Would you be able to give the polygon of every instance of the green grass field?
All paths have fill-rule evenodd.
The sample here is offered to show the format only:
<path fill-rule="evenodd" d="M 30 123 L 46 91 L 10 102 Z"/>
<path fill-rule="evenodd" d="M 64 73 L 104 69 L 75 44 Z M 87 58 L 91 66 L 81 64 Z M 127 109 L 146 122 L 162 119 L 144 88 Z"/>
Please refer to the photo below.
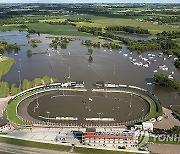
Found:
<path fill-rule="evenodd" d="M 142 22 L 137 19 L 114 18 L 112 17 L 98 16 L 83 14 L 85 15 L 69 15 L 55 16 L 43 17 L 45 16 L 29 17 L 26 18 L 22 17 L 18 17 L 18 21 L 19 20 L 38 19 L 40 23 L 27 23 L 27 26 L 31 29 L 44 33 L 58 35 L 78 36 L 92 36 L 92 35 L 80 32 L 79 33 L 76 28 L 80 26 L 99 27 L 114 26 L 132 26 L 136 27 L 138 26 L 142 28 L 147 29 L 153 34 L 155 34 L 159 33 L 163 31 L 179 31 L 180 27 L 177 25 L 159 25 L 155 22 Z M 75 19 L 77 18 L 85 18 L 90 19 L 94 22 L 93 23 L 83 22 L 77 22 L 77 27 L 73 26 L 69 25 L 52 25 L 45 23 L 45 21 L 49 21 L 54 22 L 64 21 L 66 19 Z M 0 30 L 16 30 L 23 29 L 18 26 L 20 25 L 7 25 L 3 26 L 0 26 Z"/>
<path fill-rule="evenodd" d="M 26 123 L 19 119 L 16 115 L 16 109 L 17 105 L 20 101 L 26 97 L 31 95 L 33 92 L 32 92 L 30 93 L 29 93 L 17 98 L 17 99 L 13 101 L 7 106 L 6 111 L 6 115 L 9 120 L 17 124 L 23 125 L 27 124 Z"/>
<path fill-rule="evenodd" d="M 9 96 L 9 90 L 10 92 L 9 85 L 7 82 L 0 82 L 0 98 Z"/>
<path fill-rule="evenodd" d="M 12 58 L 8 57 L 5 61 L 0 62 L 0 81 L 2 77 L 2 76 L 6 74 L 7 72 L 8 74 L 8 72 L 12 66 L 15 62 L 16 61 Z"/>
<path fill-rule="evenodd" d="M 95 23 L 80 22 L 76 24 L 79 26 L 83 26 L 83 25 L 85 26 L 100 27 L 113 26 L 111 25 L 116 26 L 129 26 L 138 27 L 138 26 L 142 28 L 147 29 L 153 34 L 161 33 L 163 31 L 178 31 L 180 30 L 179 26 L 167 25 L 160 25 L 150 22 L 143 22 L 136 20 L 129 19 L 115 18 L 108 18 L 104 19 L 93 20 L 94 22 Z"/>

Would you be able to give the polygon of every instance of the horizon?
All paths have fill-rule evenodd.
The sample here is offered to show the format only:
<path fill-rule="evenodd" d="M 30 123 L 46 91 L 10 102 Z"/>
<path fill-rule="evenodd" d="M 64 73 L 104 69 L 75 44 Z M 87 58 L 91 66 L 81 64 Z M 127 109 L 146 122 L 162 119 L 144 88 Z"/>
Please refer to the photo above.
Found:
<path fill-rule="evenodd" d="M 150 1 L 144 0 L 139 0 L 141 1 L 135 0 L 91 0 L 91 2 L 88 2 L 84 0 L 60 0 L 62 1 L 56 0 L 50 0 L 52 1 L 46 0 L 31 0 L 29 3 L 29 0 L 24 0 L 23 2 L 20 0 L 1 0 L 0 3 L 17 3 L 19 4 L 28 3 L 26 4 L 31 3 L 40 3 L 53 4 L 51 3 L 58 4 L 65 3 L 70 4 L 74 4 L 72 3 L 76 4 L 79 3 L 90 4 L 94 3 L 107 4 L 124 4 L 122 3 L 127 4 L 180 4 L 179 0 L 159 0 L 158 2 L 155 0 L 148 0 Z M 77 2 L 74 2 L 75 1 Z"/>

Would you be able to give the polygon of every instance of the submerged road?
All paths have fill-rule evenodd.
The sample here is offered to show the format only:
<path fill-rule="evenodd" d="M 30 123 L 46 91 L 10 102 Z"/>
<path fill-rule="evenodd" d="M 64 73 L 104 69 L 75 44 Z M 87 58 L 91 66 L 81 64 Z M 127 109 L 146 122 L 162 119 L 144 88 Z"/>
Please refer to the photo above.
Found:
<path fill-rule="evenodd" d="M 8 144 L 4 143 L 0 143 L 0 153 L 3 154 L 68 154 L 71 152 L 67 152 L 59 151 L 51 150 L 36 148 L 29 147 L 19 146 Z"/>

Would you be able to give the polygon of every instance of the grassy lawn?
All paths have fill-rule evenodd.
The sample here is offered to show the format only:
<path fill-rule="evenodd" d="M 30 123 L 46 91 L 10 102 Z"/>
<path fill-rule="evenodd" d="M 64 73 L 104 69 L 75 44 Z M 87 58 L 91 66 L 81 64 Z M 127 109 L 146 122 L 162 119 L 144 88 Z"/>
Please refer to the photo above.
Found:
<path fill-rule="evenodd" d="M 92 36 L 92 35 L 84 33 L 78 31 L 76 27 L 69 25 L 52 25 L 45 23 L 31 23 L 26 25 L 31 29 L 38 31 L 42 33 L 50 34 L 59 35 L 77 36 Z"/>
<path fill-rule="evenodd" d="M 2 77 L 2 76 L 6 74 L 7 72 L 8 74 L 8 72 L 12 66 L 15 62 L 16 61 L 12 58 L 8 57 L 5 61 L 1 61 L 0 64 L 0 81 Z"/>
<path fill-rule="evenodd" d="M 162 109 L 161 105 L 157 102 L 154 102 L 151 98 L 147 96 L 146 98 L 150 104 L 151 107 L 150 108 L 151 110 L 149 116 L 148 115 L 147 120 L 152 118 L 157 117 L 161 115 L 162 115 Z"/>
<path fill-rule="evenodd" d="M 3 143 L 11 144 L 21 146 L 37 148 L 52 150 L 61 151 L 65 151 L 69 152 L 71 148 L 71 146 L 58 145 L 54 144 L 47 143 L 43 143 L 31 141 L 29 141 L 17 139 L 8 138 L 4 137 L 0 137 L 0 142 Z M 96 154 L 130 154 L 130 152 L 121 152 L 115 151 L 101 150 L 95 149 L 81 148 L 75 147 L 74 150 L 74 152 L 78 153 L 89 154 L 93 154 L 91 153 Z"/>
<path fill-rule="evenodd" d="M 23 125 L 26 124 L 26 123 L 20 120 L 16 115 L 16 109 L 17 105 L 20 101 L 26 97 L 31 95 L 32 94 L 34 93 L 32 92 L 30 93 L 29 93 L 17 98 L 17 99 L 13 101 L 7 106 L 6 111 L 6 115 L 10 121 L 14 122 L 15 123 Z"/>
<path fill-rule="evenodd" d="M 82 26 L 96 27 L 100 27 L 113 26 L 111 25 L 118 26 L 132 26 L 136 27 L 138 26 L 142 28 L 147 29 L 153 34 L 155 34 L 159 33 L 163 31 L 179 31 L 179 26 L 169 25 L 158 25 L 157 23 L 153 22 L 142 22 L 138 20 L 134 19 L 117 18 L 101 16 L 97 16 L 84 14 L 85 15 L 72 15 L 52 16 L 46 17 L 42 16 L 32 17 L 27 17 L 27 19 L 25 19 L 22 17 L 17 18 L 20 20 L 36 19 L 37 19 L 41 22 L 39 23 L 27 23 L 27 26 L 31 29 L 44 33 L 58 35 L 78 36 L 92 36 L 92 35 L 76 31 L 78 26 Z M 90 19 L 94 22 L 93 23 L 83 22 L 76 22 L 77 26 L 76 27 L 69 25 L 52 25 L 45 23 L 45 21 L 52 22 L 61 22 L 65 20 L 66 19 L 76 19 L 78 18 L 83 18 Z M 16 30 L 23 29 L 16 24 L 13 25 L 12 23 L 12 25 L 8 25 L 0 26 L 0 30 Z"/>
<path fill-rule="evenodd" d="M 52 150 L 63 151 L 69 151 L 71 147 L 68 146 L 58 145 L 46 143 L 42 143 L 38 142 L 28 141 L 17 139 L 12 139 L 4 137 L 0 137 L 0 142 L 10 144 L 21 146 L 30 147 L 39 148 Z"/>
<path fill-rule="evenodd" d="M 20 25 L 15 24 L 13 25 L 6 25 L 0 26 L 0 30 L 3 31 L 9 31 L 14 30 L 18 30 L 23 29 L 18 26 Z"/>
<path fill-rule="evenodd" d="M 9 90 L 10 92 L 9 86 L 7 82 L 0 82 L 0 99 L 1 97 L 5 97 L 9 96 Z"/>
<path fill-rule="evenodd" d="M 108 18 L 98 19 L 93 20 L 94 22 L 95 23 L 80 22 L 76 24 L 79 26 L 100 27 L 113 26 L 111 25 L 116 26 L 129 26 L 138 27 L 138 26 L 142 28 L 147 29 L 153 34 L 155 34 L 159 33 L 163 31 L 179 31 L 179 27 L 178 26 L 168 25 L 160 25 L 150 22 L 143 22 L 136 20 L 129 19 L 115 18 L 110 18 L 106 17 Z"/>

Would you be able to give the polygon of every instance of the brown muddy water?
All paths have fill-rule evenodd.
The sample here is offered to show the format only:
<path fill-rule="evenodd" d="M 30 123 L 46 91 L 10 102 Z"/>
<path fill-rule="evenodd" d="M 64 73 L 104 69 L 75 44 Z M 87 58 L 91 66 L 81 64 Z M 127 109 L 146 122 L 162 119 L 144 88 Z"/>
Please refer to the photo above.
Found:
<path fill-rule="evenodd" d="M 27 43 L 29 39 L 26 36 L 26 32 L 21 32 L 14 31 L 10 32 L 0 32 L 0 39 L 5 40 L 10 43 L 17 43 L 23 45 L 16 56 L 13 52 L 9 53 L 5 53 L 5 55 L 15 58 L 16 62 L 8 73 L 1 79 L 10 83 L 15 83 L 19 84 L 19 76 L 18 71 L 20 70 L 21 81 L 25 78 L 30 79 L 47 75 L 58 78 L 60 82 L 64 82 L 68 80 L 73 81 L 85 81 L 85 87 L 90 91 L 93 86 L 91 85 L 98 81 L 111 82 L 120 84 L 124 84 L 136 86 L 146 89 L 158 96 L 163 106 L 167 107 L 172 104 L 180 104 L 180 94 L 175 90 L 153 85 L 146 85 L 150 82 L 154 82 L 152 78 L 155 70 L 161 73 L 169 75 L 173 73 L 173 77 L 178 80 L 180 80 L 180 71 L 174 67 L 173 63 L 175 57 L 168 58 L 165 54 L 159 57 L 159 52 L 150 51 L 142 54 L 143 58 L 148 58 L 151 63 L 147 69 L 141 66 L 134 65 L 131 63 L 132 59 L 136 59 L 136 61 L 145 64 L 147 63 L 142 60 L 136 52 L 130 53 L 126 46 L 122 45 L 124 47 L 120 50 L 110 50 L 102 48 L 93 48 L 93 62 L 88 61 L 89 56 L 87 51 L 87 47 L 81 45 L 81 40 L 90 39 L 94 39 L 96 38 L 79 37 L 75 37 L 77 40 L 70 42 L 67 49 L 58 49 L 53 51 L 48 46 L 52 39 L 47 37 L 52 35 L 42 34 L 41 36 L 33 35 L 32 34 L 31 39 L 40 39 L 42 42 L 34 49 Z M 57 97 L 51 102 L 50 95 L 40 98 L 40 104 L 43 108 L 38 111 L 45 115 L 45 112 L 49 110 L 53 117 L 53 112 L 59 113 L 59 116 L 67 110 L 69 106 L 71 106 L 75 99 L 74 112 L 79 108 L 83 112 L 76 116 L 85 116 L 85 106 L 78 97 Z M 98 110 L 93 113 L 100 112 L 106 112 L 108 117 L 111 113 L 107 111 L 109 108 L 108 103 L 112 97 L 106 100 L 97 98 L 94 99 L 98 103 L 94 103 L 93 110 Z M 122 103 L 121 107 L 120 117 L 119 121 L 127 118 L 128 110 L 129 110 L 126 103 Z M 27 57 L 26 52 L 29 49 L 37 52 L 48 51 L 50 56 L 46 55 L 34 55 L 31 57 Z M 134 110 L 132 118 L 136 115 L 142 114 L 140 104 L 137 100 L 137 108 L 135 105 L 133 109 Z M 169 68 L 166 72 L 158 69 L 159 65 L 165 65 Z M 88 92 L 83 98 L 84 99 L 90 98 L 93 92 Z M 116 110 L 119 104 L 115 101 L 112 101 Z M 65 110 L 58 106 L 59 104 L 63 104 Z M 151 60 L 149 54 L 153 54 L 155 55 Z M 130 38 L 135 36 L 128 35 L 129 39 Z M 104 111 L 99 110 L 102 106 Z M 96 116 L 89 113 L 89 116 Z M 52 110 L 50 107 L 55 106 Z M 33 104 L 28 108 L 32 108 Z M 104 40 L 100 41 L 104 43 Z"/>

